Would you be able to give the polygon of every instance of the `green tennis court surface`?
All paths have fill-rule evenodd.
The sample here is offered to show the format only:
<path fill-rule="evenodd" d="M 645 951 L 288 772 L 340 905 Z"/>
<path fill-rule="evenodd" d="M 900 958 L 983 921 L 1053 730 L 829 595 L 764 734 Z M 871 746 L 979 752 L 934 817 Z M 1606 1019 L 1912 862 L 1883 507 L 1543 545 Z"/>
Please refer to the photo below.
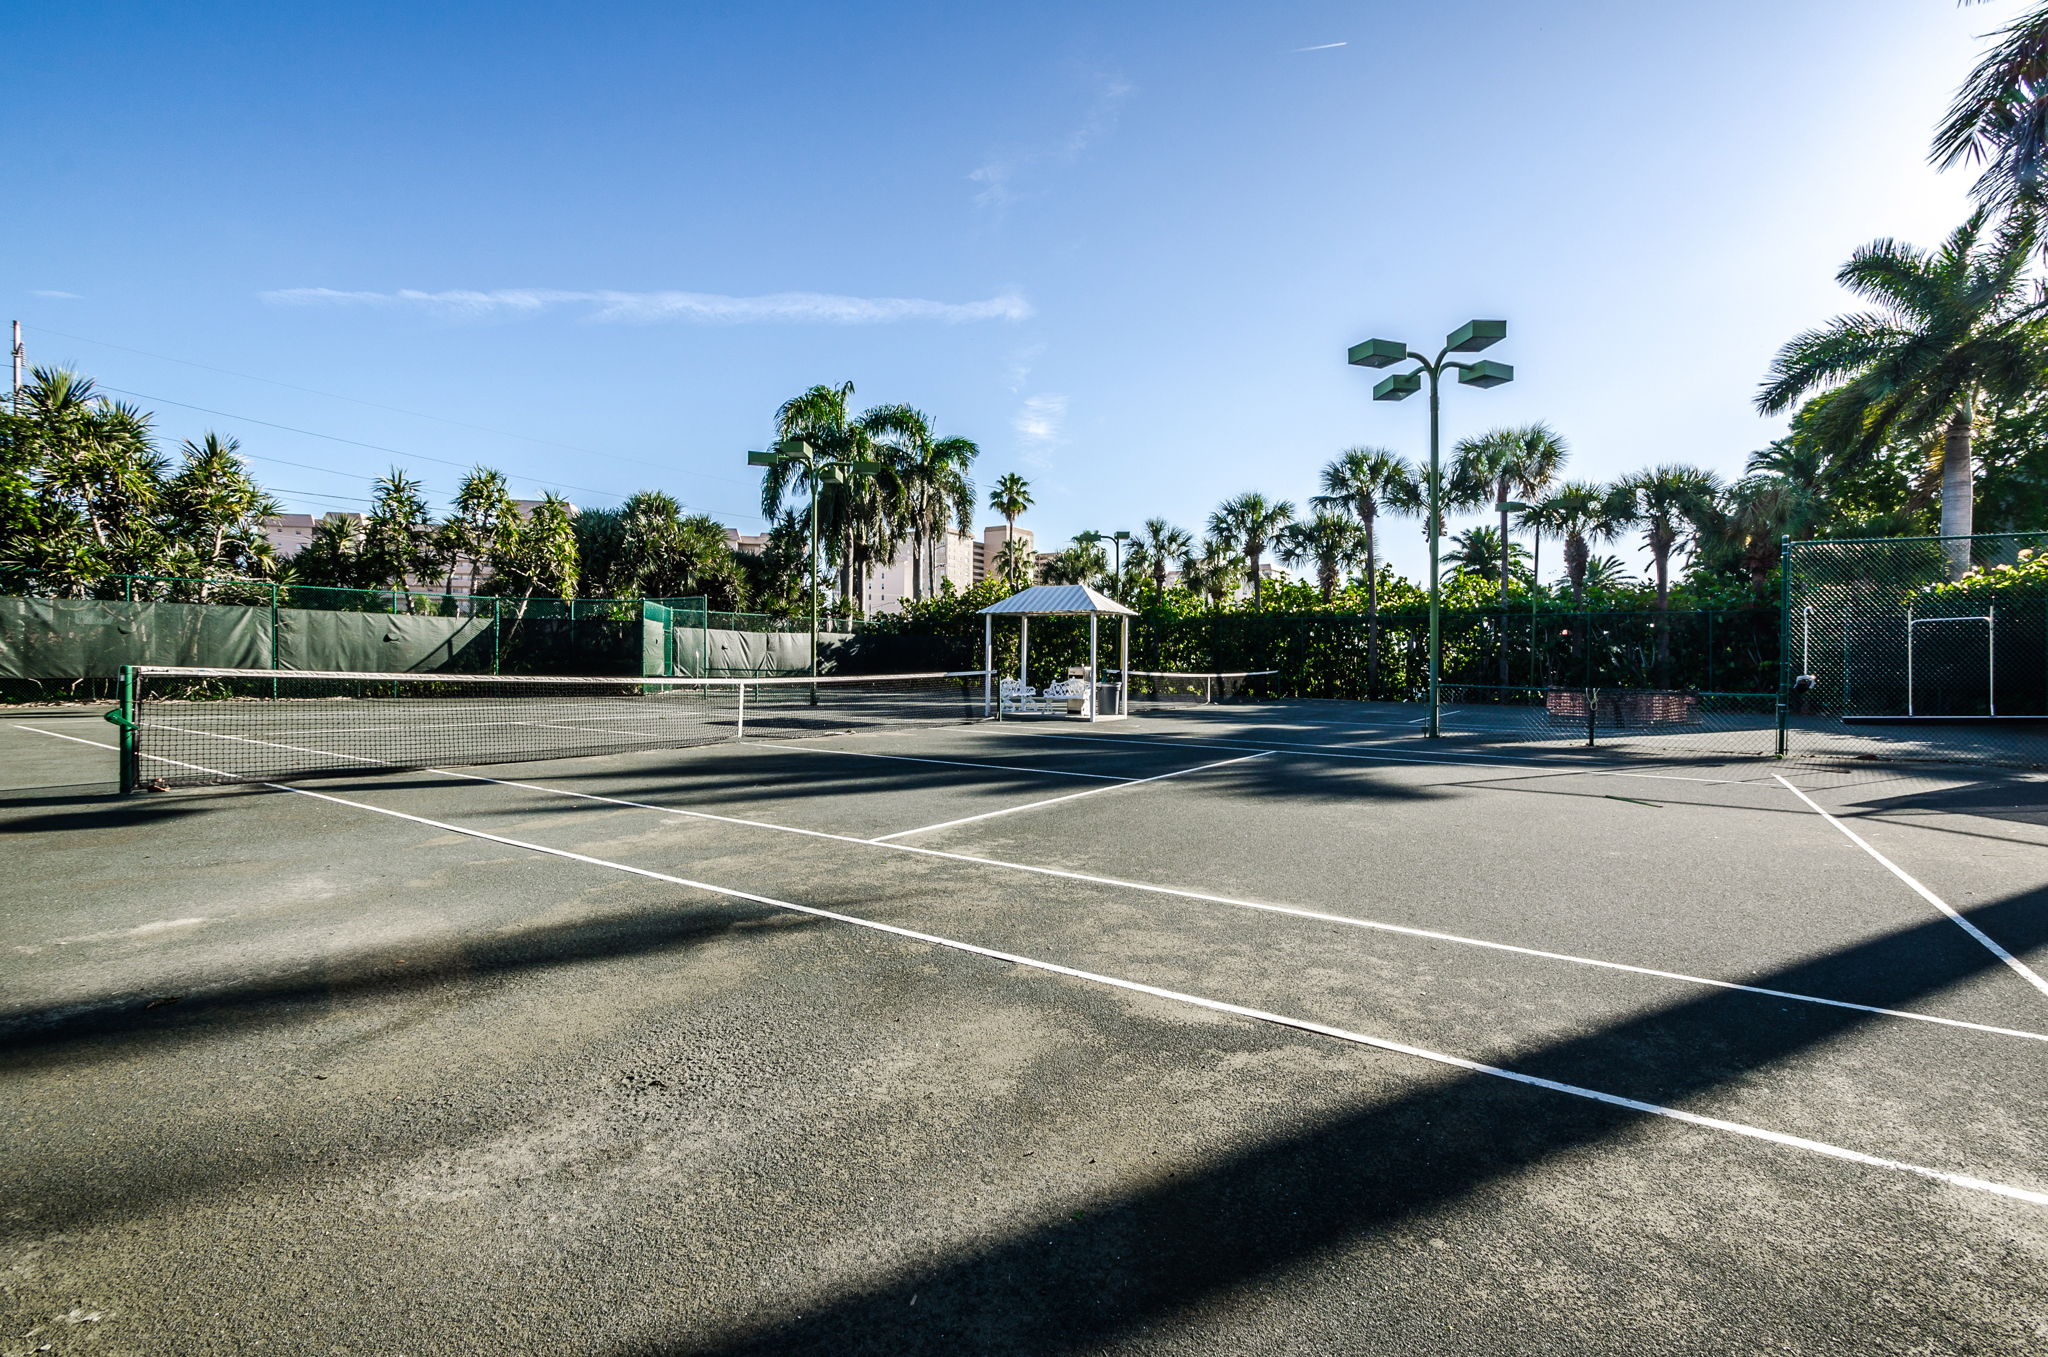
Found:
<path fill-rule="evenodd" d="M 2048 1342 L 2048 799 L 2041 779 L 2004 767 L 1776 763 L 1740 750 L 1581 747 L 1521 726 L 1532 714 L 1451 708 L 1443 741 L 1421 742 L 1398 705 L 1279 703 L 1145 710 L 1119 722 L 934 723 L 392 771 L 323 768 L 311 779 L 115 796 L 114 729 L 91 711 L 15 712 L 0 720 L 0 823 L 11 849 L 1 928 L 8 1341 L 85 1352 L 357 1351 L 634 1353 L 1075 1352 L 2034 1353 Z M 245 720 L 211 733 L 272 739 Z"/>

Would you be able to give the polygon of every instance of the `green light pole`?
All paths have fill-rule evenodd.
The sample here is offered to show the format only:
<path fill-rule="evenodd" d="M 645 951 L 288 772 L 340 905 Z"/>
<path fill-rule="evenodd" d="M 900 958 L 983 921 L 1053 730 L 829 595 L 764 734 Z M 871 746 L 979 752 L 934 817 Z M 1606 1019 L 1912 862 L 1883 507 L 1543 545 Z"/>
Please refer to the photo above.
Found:
<path fill-rule="evenodd" d="M 1115 555 L 1112 571 L 1112 582 L 1121 580 L 1121 554 L 1125 544 L 1130 540 L 1132 535 L 1129 531 L 1122 530 L 1109 534 L 1088 530 L 1076 535 L 1074 540 L 1091 544 L 1107 541 L 1112 543 Z"/>
<path fill-rule="evenodd" d="M 809 442 L 801 437 L 779 441 L 771 451 L 748 451 L 747 460 L 749 466 L 770 468 L 782 465 L 794 465 L 801 468 L 807 480 L 809 492 L 809 549 L 811 573 L 810 598 L 810 675 L 815 680 L 819 675 L 818 645 L 819 623 L 819 575 L 818 508 L 821 485 L 829 483 L 850 483 L 853 475 L 874 473 L 882 469 L 880 463 L 855 459 L 822 459 Z M 818 693 L 814 684 L 811 693 L 811 704 L 817 705 Z"/>
<path fill-rule="evenodd" d="M 1426 375 L 1429 383 L 1429 457 L 1425 501 L 1429 546 L 1429 614 L 1427 738 L 1440 738 L 1440 679 L 1441 663 L 1439 562 L 1441 517 L 1440 420 L 1439 380 L 1445 369 L 1456 369 L 1460 384 L 1488 389 L 1513 380 L 1512 367 L 1488 360 L 1468 362 L 1451 359 L 1451 355 L 1482 351 L 1506 336 L 1507 324 L 1499 320 L 1471 320 L 1450 334 L 1434 360 L 1408 348 L 1404 342 L 1377 338 L 1350 347 L 1347 358 L 1351 365 L 1380 369 L 1411 359 L 1419 366 L 1384 378 L 1374 386 L 1373 398 L 1378 401 L 1399 401 L 1418 392 Z"/>

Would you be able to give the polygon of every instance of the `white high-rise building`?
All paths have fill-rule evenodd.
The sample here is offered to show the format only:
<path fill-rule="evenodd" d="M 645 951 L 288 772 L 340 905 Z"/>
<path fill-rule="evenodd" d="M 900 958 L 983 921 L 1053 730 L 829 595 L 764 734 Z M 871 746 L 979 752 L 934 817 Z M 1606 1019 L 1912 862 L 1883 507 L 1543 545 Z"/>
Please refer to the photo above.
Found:
<path fill-rule="evenodd" d="M 949 531 L 934 542 L 930 560 L 924 562 L 924 596 L 939 593 L 940 581 L 950 581 L 956 591 L 965 591 L 994 570 L 1008 532 L 1003 524 L 984 529 L 979 541 L 967 534 Z M 916 596 L 912 586 L 912 550 L 907 541 L 889 562 L 869 569 L 860 585 L 860 605 L 867 614 L 900 611 L 905 601 Z M 1019 527 L 1014 536 L 1027 552 L 1033 550 L 1034 538 L 1030 530 Z"/>

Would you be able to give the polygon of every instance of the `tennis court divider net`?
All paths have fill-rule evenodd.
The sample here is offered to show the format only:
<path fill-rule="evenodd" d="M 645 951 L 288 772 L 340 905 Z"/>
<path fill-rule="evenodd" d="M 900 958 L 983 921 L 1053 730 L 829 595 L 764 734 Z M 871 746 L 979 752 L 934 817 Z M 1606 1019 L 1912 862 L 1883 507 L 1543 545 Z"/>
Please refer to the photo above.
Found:
<path fill-rule="evenodd" d="M 984 719 L 984 673 L 978 670 L 854 677 L 700 678 L 541 677 L 418 673 L 365 673 L 157 667 L 129 669 L 120 723 L 124 725 L 124 790 L 290 779 L 310 776 L 581 757 L 637 750 L 682 748 L 737 740 L 789 738 L 973 722 Z"/>
<path fill-rule="evenodd" d="M 1131 708 L 1211 704 L 1235 701 L 1256 701 L 1272 697 L 1279 670 L 1212 673 L 1150 671 L 1129 671 L 1128 701 Z"/>

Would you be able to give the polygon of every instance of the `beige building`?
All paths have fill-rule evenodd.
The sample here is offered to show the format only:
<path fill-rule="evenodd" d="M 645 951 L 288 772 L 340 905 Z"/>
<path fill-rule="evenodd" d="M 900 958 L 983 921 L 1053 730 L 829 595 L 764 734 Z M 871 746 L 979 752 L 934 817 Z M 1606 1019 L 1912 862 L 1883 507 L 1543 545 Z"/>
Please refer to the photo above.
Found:
<path fill-rule="evenodd" d="M 261 519 L 260 527 L 280 561 L 288 560 L 309 546 L 320 523 L 335 521 L 352 524 L 359 528 L 367 515 L 352 511 L 331 511 L 315 519 L 311 514 L 281 514 Z M 445 589 L 457 594 L 468 594 L 472 577 L 472 563 L 468 557 L 460 557 L 452 564 L 450 576 L 434 579 L 408 579 L 408 586 L 424 592 L 438 592 Z M 530 516 L 543 502 L 538 500 L 513 500 L 514 506 L 522 516 Z M 473 576 L 479 585 L 491 578 L 493 573 L 487 561 L 479 564 Z"/>
<path fill-rule="evenodd" d="M 1004 524 L 985 528 L 979 541 L 964 533 L 947 532 L 933 544 L 932 558 L 924 563 L 926 595 L 938 593 L 941 581 L 950 581 L 956 591 L 965 591 L 992 573 L 1008 535 Z M 859 603 L 865 614 L 899 611 L 905 601 L 917 596 L 912 587 L 912 547 L 906 542 L 889 562 L 869 569 L 861 582 Z M 1014 537 L 1028 552 L 1035 546 L 1032 531 L 1019 526 Z"/>

